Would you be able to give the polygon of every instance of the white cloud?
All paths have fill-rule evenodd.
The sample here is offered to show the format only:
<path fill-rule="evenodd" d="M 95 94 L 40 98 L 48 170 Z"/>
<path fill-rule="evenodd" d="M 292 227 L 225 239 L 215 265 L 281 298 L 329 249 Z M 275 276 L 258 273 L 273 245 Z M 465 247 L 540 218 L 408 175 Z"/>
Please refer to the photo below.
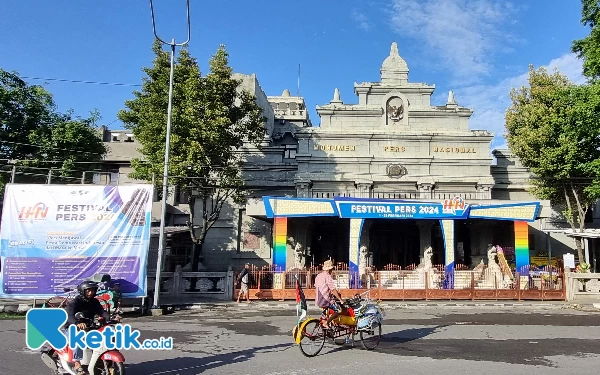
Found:
<path fill-rule="evenodd" d="M 357 10 L 353 10 L 351 14 L 352 19 L 357 23 L 360 28 L 366 31 L 368 31 L 371 27 L 367 16 L 362 13 L 358 12 Z"/>
<path fill-rule="evenodd" d="M 509 50 L 509 43 L 515 40 L 505 29 L 501 30 L 503 25 L 510 23 L 515 19 L 511 16 L 516 12 L 516 7 L 510 3 L 490 0 L 392 0 L 391 13 L 391 25 L 395 31 L 404 36 L 410 36 L 423 43 L 435 58 L 459 80 L 469 79 L 473 80 L 491 73 L 493 69 L 491 62 L 494 53 L 498 51 L 505 52 Z"/>
<path fill-rule="evenodd" d="M 528 72 L 524 71 L 522 74 L 507 78 L 495 84 L 487 85 L 475 85 L 459 87 L 455 90 L 455 97 L 459 105 L 475 109 L 474 113 L 470 121 L 470 128 L 487 130 L 495 134 L 494 140 L 492 142 L 492 149 L 497 148 L 506 148 L 506 141 L 504 137 L 504 117 L 506 110 L 510 105 L 510 92 L 512 88 L 517 88 L 528 84 Z M 579 84 L 584 83 L 585 79 L 582 73 L 582 62 L 573 54 L 569 53 L 552 60 L 545 66 L 550 72 L 557 68 L 561 74 L 566 75 L 570 81 Z"/>

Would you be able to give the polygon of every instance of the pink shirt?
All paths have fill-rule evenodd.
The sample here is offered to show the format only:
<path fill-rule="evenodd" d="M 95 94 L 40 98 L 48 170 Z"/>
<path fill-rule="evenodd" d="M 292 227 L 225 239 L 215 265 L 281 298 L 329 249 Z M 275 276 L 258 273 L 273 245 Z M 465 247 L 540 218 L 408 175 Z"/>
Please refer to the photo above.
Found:
<path fill-rule="evenodd" d="M 319 307 L 323 308 L 329 306 L 330 302 L 330 294 L 332 290 L 337 289 L 334 281 L 331 275 L 327 272 L 322 272 L 318 274 L 315 280 L 315 287 L 316 291 L 315 300 L 315 304 Z"/>

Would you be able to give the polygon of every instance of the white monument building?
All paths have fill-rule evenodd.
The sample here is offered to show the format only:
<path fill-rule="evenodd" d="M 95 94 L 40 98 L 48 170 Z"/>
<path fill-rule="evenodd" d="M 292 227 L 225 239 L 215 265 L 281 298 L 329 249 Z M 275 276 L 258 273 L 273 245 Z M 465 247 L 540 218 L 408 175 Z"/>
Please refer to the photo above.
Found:
<path fill-rule="evenodd" d="M 310 268 L 330 259 L 357 269 L 395 267 L 405 269 L 422 264 L 424 253 L 427 248 L 427 262 L 453 269 L 457 264 L 471 269 L 487 258 L 490 246 L 500 246 L 509 264 L 522 266 L 530 263 L 530 258 L 546 250 L 547 235 L 542 230 L 542 220 L 548 228 L 555 214 L 548 201 L 540 201 L 526 192 L 529 173 L 508 150 L 489 151 L 493 135 L 486 130 L 471 130 L 468 122 L 474 110 L 459 106 L 450 90 L 446 102 L 439 106 L 431 102 L 435 85 L 410 82 L 408 65 L 399 53 L 397 44 L 393 43 L 380 68 L 380 82 L 354 83 L 355 104 L 346 104 L 339 88 L 332 88 L 333 97 L 329 103 L 317 107 L 321 125 L 314 127 L 307 113 L 304 97 L 292 96 L 287 89 L 279 96 L 266 96 L 254 76 L 243 76 L 244 86 L 254 94 L 268 119 L 262 150 L 249 146 L 244 151 L 247 161 L 244 172 L 250 194 L 246 204 L 225 207 L 217 224 L 210 230 L 203 248 L 201 263 L 206 270 L 220 271 L 232 267 L 238 270 L 246 261 L 260 267 L 274 265 L 283 269 Z M 175 242 L 169 246 L 166 267 L 184 266 L 189 260 L 192 246 L 186 229 L 181 226 L 193 208 L 182 203 L 178 212 L 177 194 L 167 222 Z M 551 251 L 558 257 L 564 252 L 573 251 L 573 240 L 563 235 L 554 234 Z M 154 263 L 156 248 L 152 248 L 149 261 L 150 268 Z"/>

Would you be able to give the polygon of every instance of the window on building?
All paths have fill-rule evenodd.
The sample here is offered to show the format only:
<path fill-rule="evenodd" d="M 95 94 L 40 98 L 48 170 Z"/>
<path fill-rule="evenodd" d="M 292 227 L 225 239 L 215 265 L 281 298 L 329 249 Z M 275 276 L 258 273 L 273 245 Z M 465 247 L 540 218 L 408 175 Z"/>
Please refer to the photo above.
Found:
<path fill-rule="evenodd" d="M 126 140 L 123 142 L 133 142 L 133 139 L 134 135 L 132 134 L 126 134 Z"/>
<path fill-rule="evenodd" d="M 297 145 L 285 145 L 284 155 L 284 159 L 295 159 L 297 150 Z"/>
<path fill-rule="evenodd" d="M 189 190 L 186 188 L 184 188 L 177 186 L 175 188 L 175 203 L 178 204 L 188 204 L 189 202 Z"/>

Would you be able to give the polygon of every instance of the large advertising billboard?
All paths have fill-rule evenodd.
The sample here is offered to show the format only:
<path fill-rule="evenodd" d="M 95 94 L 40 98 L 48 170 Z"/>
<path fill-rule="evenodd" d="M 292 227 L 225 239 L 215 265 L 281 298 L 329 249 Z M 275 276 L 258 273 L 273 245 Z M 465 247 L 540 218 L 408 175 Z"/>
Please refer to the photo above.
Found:
<path fill-rule="evenodd" d="M 5 191 L 0 232 L 0 298 L 43 298 L 62 294 L 65 288 L 74 288 L 82 281 L 99 274 L 109 274 L 113 280 L 120 282 L 124 297 L 144 297 L 147 291 L 146 278 L 147 260 L 150 238 L 151 216 L 153 189 L 152 185 L 99 186 L 95 185 L 32 185 L 8 184 Z"/>

